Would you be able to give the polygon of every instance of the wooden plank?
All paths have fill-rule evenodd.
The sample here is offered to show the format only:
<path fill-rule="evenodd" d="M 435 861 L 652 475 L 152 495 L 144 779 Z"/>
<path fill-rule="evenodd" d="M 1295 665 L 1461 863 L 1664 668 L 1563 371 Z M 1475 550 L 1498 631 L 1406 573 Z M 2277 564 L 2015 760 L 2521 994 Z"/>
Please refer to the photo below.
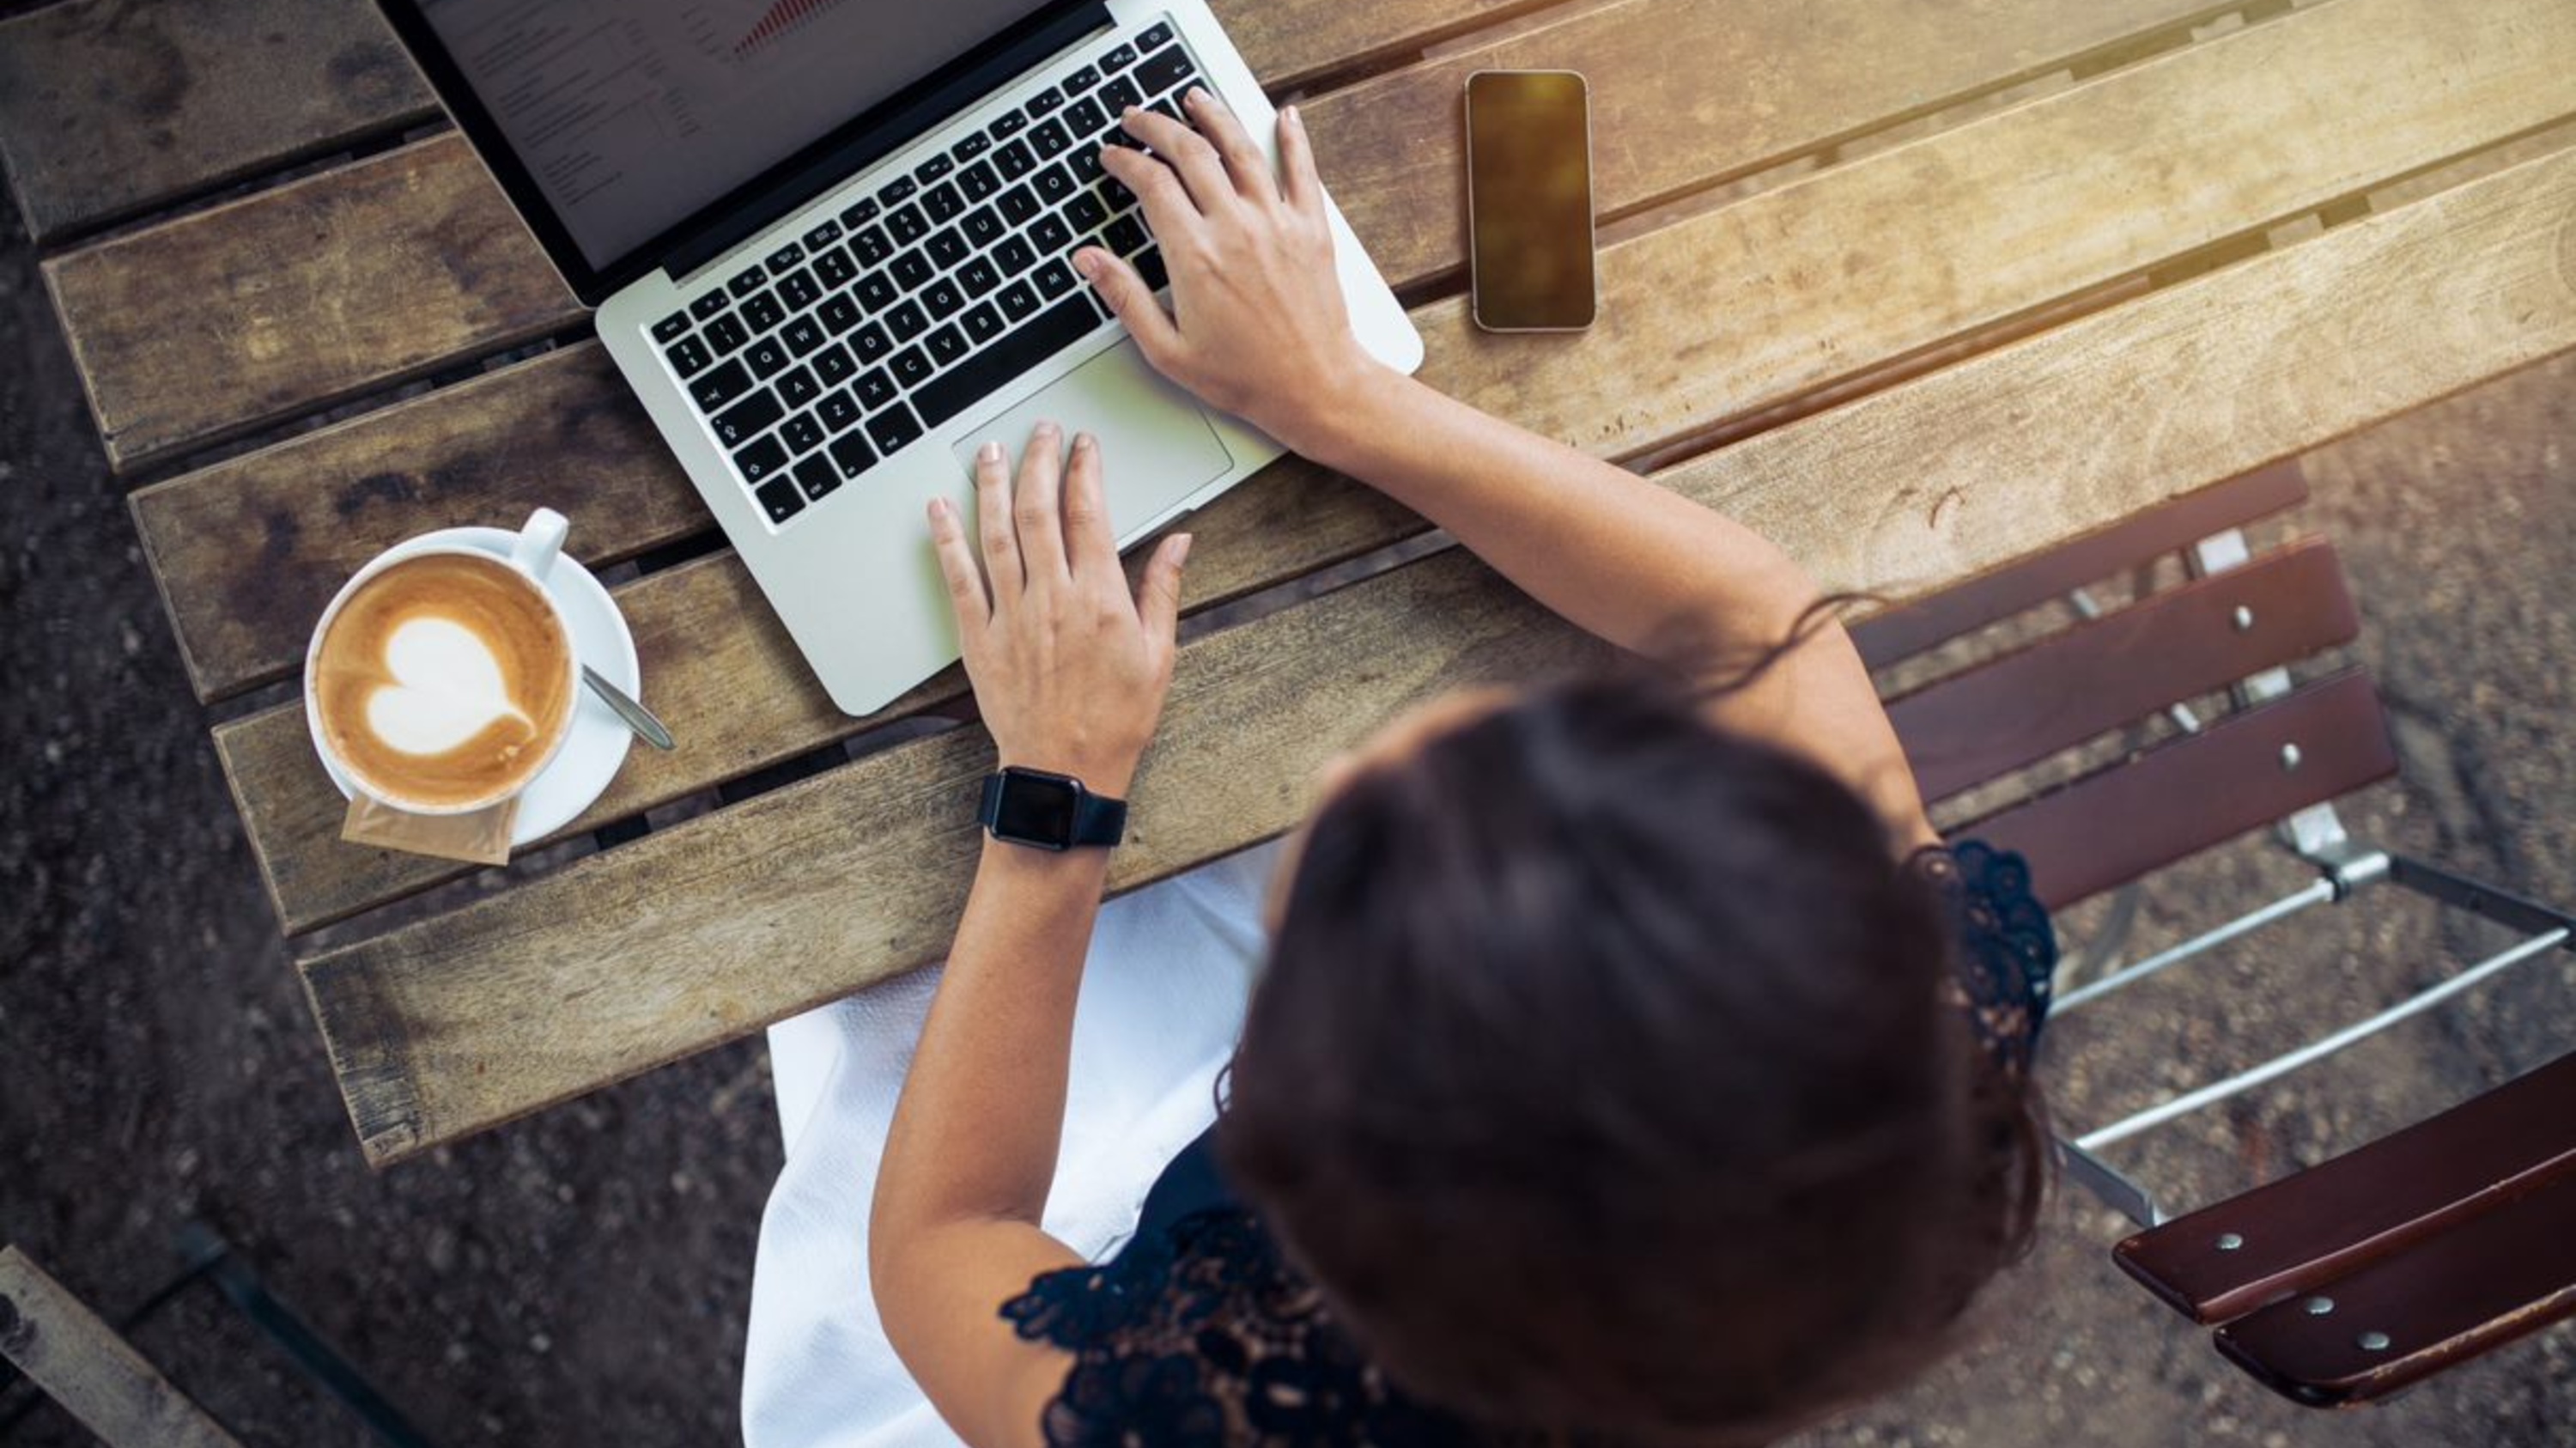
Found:
<path fill-rule="evenodd" d="M 100 1439 L 123 1448 L 237 1448 L 236 1440 L 165 1378 L 103 1320 L 13 1246 L 0 1248 L 0 1354 Z"/>
<path fill-rule="evenodd" d="M 2075 291 L 2254 220 L 2303 193 L 2280 158 L 2290 151 L 2327 176 L 2394 173 L 2484 127 L 2508 127 L 2559 98 L 2576 108 L 2576 71 L 2538 88 L 2499 81 L 2528 75 L 2510 27 L 2425 22 L 2437 0 L 2333 0 L 2329 4 L 1685 223 L 1608 251 L 1603 273 L 1634 305 L 1581 340 L 1490 337 L 1475 331 L 1456 301 L 1416 309 L 1431 346 L 1425 376 L 1444 390 L 1608 456 L 1768 404 L 2015 310 L 2031 297 Z M 221 741 L 287 927 L 298 931 L 453 875 L 451 867 L 392 859 L 362 862 L 306 828 L 335 798 L 304 754 L 303 725 L 290 711 L 228 730 Z M 1369 492 L 1292 461 L 1200 513 L 1191 596 L 1194 608 L 1412 534 L 1424 525 Z M 760 688 L 709 691 L 717 716 L 671 721 L 686 734 L 726 739 L 743 750 L 721 762 L 755 767 L 830 743 L 860 727 L 820 706 L 799 671 L 788 676 L 795 698 L 764 692 L 777 675 L 762 671 Z M 2336 57 L 2344 82 L 2429 85 L 2454 104 L 2360 137 L 2316 96 L 2304 125 L 2276 110 L 2285 54 Z M 1893 265 L 1864 286 L 1765 286 L 1763 276 L 1842 276 L 1854 237 L 1882 234 L 1898 197 L 1914 196 L 1914 231 L 1945 236 L 1938 259 Z M 1709 328 L 1684 305 L 1647 306 L 1646 295 L 1706 296 L 1705 274 L 1731 278 L 1763 316 L 1758 325 Z M 2244 133 L 2197 111 L 2224 103 L 2289 126 L 2296 136 Z M 575 830 L 663 801 L 622 790 L 574 825 Z M 2102 152 L 2080 180 L 2057 183 L 2075 141 Z M 766 610 L 753 611 L 762 658 L 780 645 Z M 269 641 L 280 668 L 299 655 L 301 631 Z M 723 776 L 656 775 L 682 795 Z M 1976 189 L 1945 186 L 1942 175 L 1983 177 Z M 2033 213 L 2035 222 L 1994 221 L 1995 209 Z M 2558 23 L 2576 47 L 2576 9 Z M 630 597 L 647 611 L 650 580 Z"/>
<path fill-rule="evenodd" d="M 1625 0 L 1371 79 L 1306 109 L 1319 154 L 1334 163 L 1327 179 L 1387 275 L 1416 282 L 1465 266 L 1462 94 L 1467 74 L 1485 68 L 1574 69 L 1590 83 L 1595 210 L 1606 217 L 1777 163 L 1851 135 L 2007 86 L 2150 32 L 2202 21 L 2234 7 L 2200 0 L 2121 0 L 2073 5 L 2057 0 L 1980 0 L 1972 5 L 1906 5 L 1877 0 L 1816 0 L 1800 5 L 1746 6 L 1735 0 Z"/>
<path fill-rule="evenodd" d="M 2191 581 L 2094 621 L 2083 622 L 1889 703 L 1889 713 L 1927 803 L 1939 802 L 2165 708 L 2353 639 L 2359 623 L 2332 545 L 2314 538 L 2263 555 L 2246 567 Z M 2247 610 L 2245 628 L 2232 622 L 2238 608 Z"/>
<path fill-rule="evenodd" d="M 1435 43 L 1558 2 L 1554 0 L 1375 0 L 1367 5 L 1331 0 L 1310 4 L 1281 3 L 1277 0 L 1211 0 L 1211 7 L 1256 76 L 1274 93 L 1329 83 L 1333 77 L 1385 64 Z"/>
<path fill-rule="evenodd" d="M 579 320 L 577 305 L 460 138 L 452 132 L 198 214 L 50 259 L 43 265 L 112 464 L 119 471 L 186 446 L 201 445 L 356 393 L 423 373 L 461 356 L 525 341 Z"/>
<path fill-rule="evenodd" d="M 371 4 L 363 0 L 259 0 L 143 5 L 124 0 L 72 0 L 0 23 L 0 152 L 30 232 L 40 242 L 205 192 L 229 181 L 436 117 L 435 99 Z"/>
<path fill-rule="evenodd" d="M 1874 671 L 2074 591 L 2162 554 L 2176 552 L 2201 539 L 2299 505 L 2308 498 L 2307 482 L 2295 459 L 2265 467 L 2120 522 L 2041 556 L 1877 614 L 1850 631 L 1864 662 Z"/>
<path fill-rule="evenodd" d="M 573 554 L 596 567 L 713 527 L 702 503 L 597 344 L 584 342 L 134 493 L 130 505 L 199 698 L 213 700 L 286 675 L 300 665 L 304 640 L 340 581 L 386 546 L 431 529 L 471 524 L 516 527 L 531 507 L 550 503 L 571 516 Z"/>
<path fill-rule="evenodd" d="M 2397 773 L 2397 760 L 2383 712 L 2366 676 L 2351 669 L 2283 697 L 1950 832 L 2020 853 L 2031 862 L 2034 895 L 2051 911 L 2130 882 L 2200 851 Z"/>
<path fill-rule="evenodd" d="M 2113 1250 L 2116 1264 L 2167 1304 L 2202 1324 L 2224 1321 L 2284 1297 L 2313 1290 L 2326 1280 L 2471 1218 L 2540 1176 L 2576 1171 L 2576 1054 L 2570 1054 L 2429 1118 L 2312 1167 L 2205 1207 L 2124 1240 Z M 2218 1241 L 2231 1234 L 2238 1245 L 2222 1251 Z"/>
<path fill-rule="evenodd" d="M 1906 597 L 2027 555 L 2576 344 L 2576 151 L 2567 151 L 2067 327 L 1666 471 L 1658 480 L 1742 518 L 1799 557 L 1827 587 Z M 476 905 L 309 960 L 301 968 L 366 1152 L 385 1162 L 731 1038 L 935 957 L 959 895 L 972 781 L 988 755 L 970 731 L 899 747 L 584 861 Z M 1291 820 L 1311 759 L 1368 730 L 1393 707 L 1460 679 L 1525 674 L 1594 657 L 1589 645 L 1459 559 L 1435 559 L 1186 647 L 1171 712 L 1136 790 L 1140 840 L 1115 866 L 1121 890 L 1241 847 Z"/>

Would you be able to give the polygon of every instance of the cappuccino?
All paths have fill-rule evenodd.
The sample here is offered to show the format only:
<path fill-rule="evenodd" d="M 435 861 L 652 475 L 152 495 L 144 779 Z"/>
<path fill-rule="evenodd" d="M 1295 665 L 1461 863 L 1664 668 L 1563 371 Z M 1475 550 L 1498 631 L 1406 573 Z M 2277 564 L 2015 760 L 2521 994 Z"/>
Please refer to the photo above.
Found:
<path fill-rule="evenodd" d="M 571 643 L 542 586 L 498 557 L 442 551 L 404 559 L 363 582 L 330 620 L 315 652 L 310 688 L 318 726 L 330 752 L 363 791 L 392 805 L 428 811 L 459 811 L 498 801 L 522 788 L 548 763 L 569 725 L 576 699 Z"/>

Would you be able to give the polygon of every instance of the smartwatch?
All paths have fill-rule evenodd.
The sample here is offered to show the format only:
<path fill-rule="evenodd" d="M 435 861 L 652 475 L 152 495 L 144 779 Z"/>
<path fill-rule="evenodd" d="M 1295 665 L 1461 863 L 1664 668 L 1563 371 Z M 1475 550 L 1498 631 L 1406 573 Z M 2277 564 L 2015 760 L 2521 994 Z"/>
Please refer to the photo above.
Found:
<path fill-rule="evenodd" d="M 986 779 L 978 819 L 992 836 L 1002 841 L 1055 851 L 1089 846 L 1112 847 L 1122 840 L 1127 808 L 1123 801 L 1093 794 L 1076 777 L 1008 765 Z"/>

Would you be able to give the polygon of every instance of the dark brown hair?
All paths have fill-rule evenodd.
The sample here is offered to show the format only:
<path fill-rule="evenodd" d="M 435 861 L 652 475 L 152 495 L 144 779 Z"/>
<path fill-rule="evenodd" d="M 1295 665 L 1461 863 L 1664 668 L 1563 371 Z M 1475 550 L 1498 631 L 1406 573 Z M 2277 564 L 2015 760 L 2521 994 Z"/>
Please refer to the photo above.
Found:
<path fill-rule="evenodd" d="M 1311 822 L 1240 1048 L 1217 1141 L 1227 1171 L 1379 1365 L 1407 1391 L 1497 1427 L 1654 1441 L 1759 1442 L 1889 1386 L 1936 1354 L 1973 1292 L 2027 1240 L 2041 1183 L 2039 1137 L 2021 1086 L 1990 1069 L 1951 993 L 1952 924 L 1934 885 L 1897 858 L 1883 824 L 1853 791 L 1811 763 L 1709 723 L 1700 692 L 1642 675 L 1545 687 L 1434 737 L 1410 758 L 1362 771 Z"/>

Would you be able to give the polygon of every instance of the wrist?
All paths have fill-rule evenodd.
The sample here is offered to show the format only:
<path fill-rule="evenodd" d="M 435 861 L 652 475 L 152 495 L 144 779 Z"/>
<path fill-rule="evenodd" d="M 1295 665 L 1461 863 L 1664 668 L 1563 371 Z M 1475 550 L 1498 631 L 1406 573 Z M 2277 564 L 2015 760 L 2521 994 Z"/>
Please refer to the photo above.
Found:
<path fill-rule="evenodd" d="M 1354 444 L 1370 435 L 1372 411 L 1411 382 L 1409 376 L 1382 363 L 1354 344 L 1347 359 L 1312 384 L 1283 399 L 1275 417 L 1256 420 L 1279 442 L 1307 458 L 1348 472 L 1341 459 L 1352 452 Z"/>

